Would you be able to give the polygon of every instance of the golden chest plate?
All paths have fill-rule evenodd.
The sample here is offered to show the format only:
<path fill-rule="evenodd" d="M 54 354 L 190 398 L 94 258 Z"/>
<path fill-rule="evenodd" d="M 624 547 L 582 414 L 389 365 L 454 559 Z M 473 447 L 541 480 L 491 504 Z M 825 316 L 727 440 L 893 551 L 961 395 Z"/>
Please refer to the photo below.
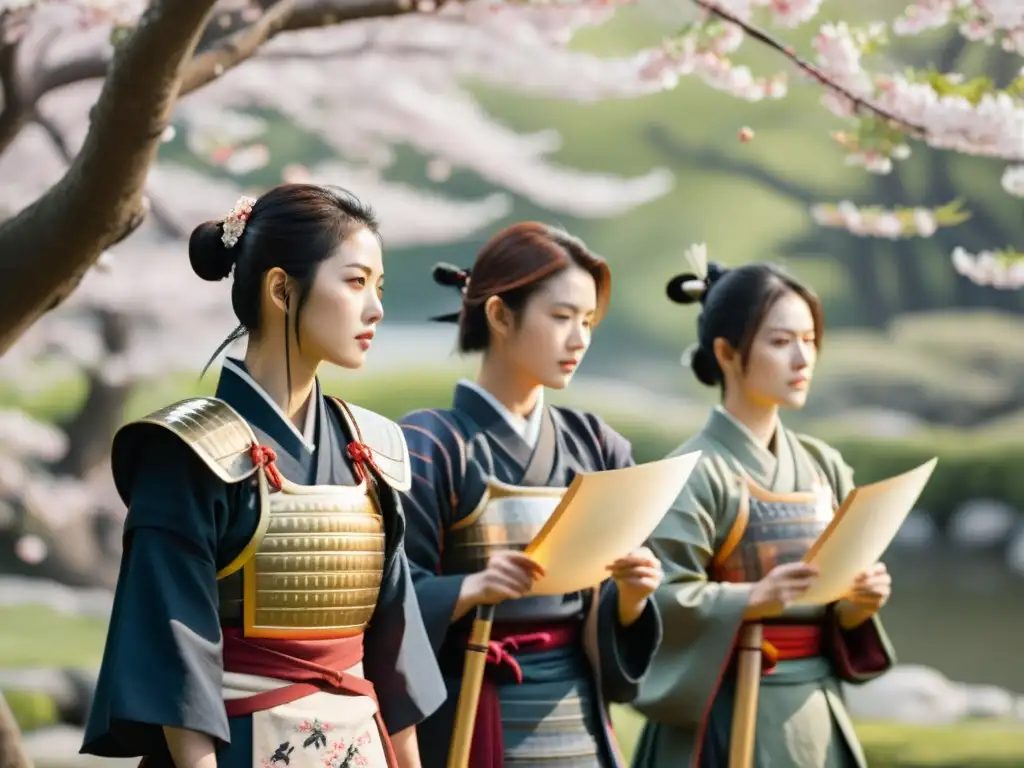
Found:
<path fill-rule="evenodd" d="M 383 577 L 385 554 L 385 525 L 378 505 L 364 483 L 356 486 L 301 486 L 285 480 L 280 491 L 266 494 L 261 486 L 261 518 L 256 534 L 237 559 L 219 574 L 220 579 L 242 568 L 243 577 L 243 626 L 245 636 L 288 639 L 327 639 L 363 633 L 375 609 Z"/>
<path fill-rule="evenodd" d="M 490 556 L 499 550 L 523 550 L 541 530 L 564 496 L 566 488 L 513 486 L 489 478 L 485 493 L 472 513 L 454 524 L 448 529 L 444 560 L 445 573 L 474 573 L 483 570 Z"/>

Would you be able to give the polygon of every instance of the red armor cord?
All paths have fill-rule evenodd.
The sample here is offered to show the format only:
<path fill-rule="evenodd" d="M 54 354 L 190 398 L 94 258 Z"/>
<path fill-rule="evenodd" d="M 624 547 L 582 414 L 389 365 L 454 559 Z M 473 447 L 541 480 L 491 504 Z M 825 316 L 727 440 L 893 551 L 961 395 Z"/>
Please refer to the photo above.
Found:
<path fill-rule="evenodd" d="M 369 480 L 366 470 L 366 464 L 379 471 L 374 462 L 371 451 L 365 444 L 357 441 L 351 441 L 347 447 L 347 451 L 354 464 L 360 482 L 365 482 Z"/>
<path fill-rule="evenodd" d="M 261 445 L 257 443 L 253 443 L 250 449 L 250 458 L 255 466 L 264 468 L 268 481 L 276 490 L 281 491 L 283 484 L 282 477 L 276 465 L 276 453 L 269 447 Z"/>

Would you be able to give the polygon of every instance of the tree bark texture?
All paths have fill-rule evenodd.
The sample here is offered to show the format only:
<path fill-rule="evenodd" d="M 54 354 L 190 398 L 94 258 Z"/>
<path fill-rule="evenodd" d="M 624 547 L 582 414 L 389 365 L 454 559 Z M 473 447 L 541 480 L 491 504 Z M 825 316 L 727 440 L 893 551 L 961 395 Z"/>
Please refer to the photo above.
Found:
<path fill-rule="evenodd" d="M 40 315 L 67 295 L 102 252 L 142 219 L 142 189 L 177 98 L 182 63 L 189 58 L 214 0 L 154 0 L 131 35 L 118 47 L 106 83 L 90 115 L 91 126 L 82 148 L 63 178 L 21 213 L 0 225 L 0 270 L 5 278 L 0 285 L 0 354 Z"/>
<path fill-rule="evenodd" d="M 45 92 L 87 79 L 106 78 L 100 97 L 90 112 L 90 128 L 83 145 L 63 178 L 36 201 L 0 226 L 0 355 L 41 315 L 65 299 L 104 250 L 130 234 L 145 218 L 144 184 L 178 97 L 201 87 L 256 53 L 262 44 L 279 32 L 336 24 L 363 18 L 394 16 L 415 10 L 412 0 L 260 0 L 265 12 L 254 23 L 223 26 L 208 23 L 214 0 L 153 0 L 132 33 L 116 48 L 112 58 L 101 52 L 87 53 L 37 74 L 29 84 L 17 83 L 14 70 L 16 49 L 11 45 L 0 51 L 0 85 L 5 86 L 4 109 L 0 114 L 0 152 L 35 115 L 35 103 Z"/>

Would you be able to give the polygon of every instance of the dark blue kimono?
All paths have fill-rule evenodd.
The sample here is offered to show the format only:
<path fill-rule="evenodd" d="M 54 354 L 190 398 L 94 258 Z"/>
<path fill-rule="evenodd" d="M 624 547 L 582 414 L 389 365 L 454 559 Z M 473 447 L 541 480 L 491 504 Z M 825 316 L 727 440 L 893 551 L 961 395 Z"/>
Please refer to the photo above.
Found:
<path fill-rule="evenodd" d="M 167 431 L 147 440 L 137 461 L 125 526 L 122 562 L 97 689 L 85 732 L 83 753 L 109 757 L 149 756 L 164 765 L 169 758 L 162 726 L 198 731 L 215 739 L 219 768 L 252 768 L 251 717 L 227 717 L 222 697 L 222 637 L 217 572 L 233 560 L 252 538 L 259 518 L 258 496 L 252 483 L 225 484 L 180 440 Z M 385 727 L 391 734 L 419 724 L 441 704 L 446 693 L 424 627 L 403 547 L 406 523 L 397 494 L 385 486 L 379 489 L 386 534 L 384 574 L 375 611 L 365 633 L 363 673 L 374 685 Z M 260 443 L 275 450 L 280 474 L 298 484 L 356 485 L 353 468 L 345 452 L 347 441 L 340 417 L 315 386 L 312 406 L 316 408 L 314 452 L 245 372 L 242 362 L 227 360 L 215 395 L 233 407 L 252 427 Z"/>
<path fill-rule="evenodd" d="M 472 387 L 462 383 L 456 387 L 452 409 L 415 411 L 400 421 L 409 447 L 414 482 L 404 501 L 409 528 L 406 546 L 413 578 L 432 645 L 439 656 L 449 693 L 445 706 L 427 720 L 424 728 L 435 737 L 421 743 L 424 768 L 445 766 L 459 690 L 465 644 L 472 613 L 452 625 L 452 613 L 466 573 L 449 559 L 456 545 L 452 526 L 473 514 L 484 495 L 489 477 L 509 485 L 526 485 L 523 480 L 534 451 L 493 406 Z M 578 719 L 581 710 L 586 732 L 581 740 L 578 726 L 569 726 L 577 732 L 544 742 L 545 766 L 613 766 L 619 762 L 605 718 L 605 702 L 631 702 L 661 638 L 661 622 L 652 600 L 635 624 L 626 629 L 618 622 L 618 592 L 613 580 L 601 584 L 597 617 L 599 641 L 597 670 L 588 661 L 581 642 L 567 649 L 517 654 L 523 677 L 522 683 L 499 686 L 506 764 L 527 764 L 533 758 L 517 757 L 518 746 L 541 729 L 557 729 L 558 718 Z M 577 473 L 633 466 L 630 444 L 595 415 L 570 409 L 549 407 L 556 438 L 550 469 L 545 469 L 547 487 L 566 488 Z M 554 597 L 528 597 L 498 605 L 494 626 L 533 622 L 584 621 L 594 593 L 586 592 Z"/>

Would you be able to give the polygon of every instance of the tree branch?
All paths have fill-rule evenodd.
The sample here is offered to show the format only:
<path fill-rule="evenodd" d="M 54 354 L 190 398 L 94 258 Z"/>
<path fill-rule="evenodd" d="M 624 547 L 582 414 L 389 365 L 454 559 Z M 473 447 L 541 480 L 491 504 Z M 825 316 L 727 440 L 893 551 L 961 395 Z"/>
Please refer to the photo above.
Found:
<path fill-rule="evenodd" d="M 3 96 L 3 106 L 0 112 L 0 151 L 9 144 L 24 126 L 28 118 L 22 85 L 19 80 L 17 69 L 17 62 L 20 45 L 20 38 L 6 44 L 0 37 L 0 92 Z M 3 13 L 0 13 L 0 34 L 3 30 Z"/>
<path fill-rule="evenodd" d="M 722 8 L 712 0 L 692 0 L 699 6 L 709 13 L 741 28 L 750 37 L 782 54 L 801 70 L 825 87 L 850 101 L 855 111 L 872 114 L 887 121 L 891 127 L 900 129 L 917 139 L 924 139 L 928 133 L 923 126 L 909 122 L 857 95 L 835 82 L 820 68 L 798 55 L 793 47 L 780 41 L 765 31 L 750 23 L 742 20 L 732 13 Z"/>
<path fill-rule="evenodd" d="M 415 10 L 415 3 L 411 0 L 301 0 L 282 31 L 295 31 L 311 28 L 317 28 L 367 18 L 382 18 L 403 15 Z M 438 7 L 444 4 L 443 0 L 438 3 Z"/>
<path fill-rule="evenodd" d="M 214 43 L 211 48 L 193 57 L 184 68 L 179 96 L 183 96 L 205 85 L 249 58 L 271 37 L 281 30 L 298 4 L 298 0 L 279 0 L 261 15 L 256 22 Z"/>
<path fill-rule="evenodd" d="M 297 0 L 283 20 L 274 19 L 266 34 L 251 51 L 279 33 L 328 26 L 362 19 L 381 18 L 402 15 L 415 10 L 411 0 Z M 252 30 L 244 20 L 244 14 L 236 13 L 229 16 L 218 15 L 218 20 L 209 24 L 204 30 L 197 45 L 197 56 L 187 67 L 196 66 L 200 71 L 190 75 L 186 70 L 186 83 L 192 78 L 202 85 L 203 74 L 211 64 L 201 63 L 205 55 L 220 52 L 225 45 L 229 51 L 234 47 L 246 47 L 251 40 Z M 36 98 L 52 90 L 83 81 L 106 77 L 110 62 L 107 50 L 93 50 L 69 59 L 40 73 L 32 91 Z M 236 65 L 249 56 L 223 54 L 223 72 Z M 258 4 L 266 11 L 272 12 L 282 4 L 268 0 L 261 0 Z M 183 94 L 195 89 L 191 88 L 183 87 Z M 256 26 L 265 21 L 265 14 Z"/>
<path fill-rule="evenodd" d="M 0 269 L 7 278 L 0 287 L 0 353 L 6 350 L 29 324 L 69 293 L 98 256 L 141 216 L 143 186 L 179 93 L 181 64 L 191 56 L 198 35 L 204 27 L 214 0 L 154 0 L 126 41 L 118 47 L 110 71 L 96 105 L 91 110 L 91 126 L 83 146 L 66 175 L 35 203 L 0 225 Z"/>
<path fill-rule="evenodd" d="M 173 238 L 184 238 L 187 233 L 175 220 L 172 214 L 157 200 L 147 190 L 144 194 L 143 206 L 145 215 L 150 216 L 164 234 Z M 56 151 L 69 166 L 73 163 L 74 155 L 69 146 L 66 139 L 56 123 L 37 109 L 32 120 L 41 128 L 53 144 Z M 119 238 L 118 243 L 131 234 L 138 227 L 133 227 Z M 139 220 L 138 225 L 143 221 Z"/>
<path fill-rule="evenodd" d="M 41 314 L 60 303 L 104 250 L 126 236 L 143 220 L 147 206 L 142 192 L 163 133 L 179 95 L 200 87 L 253 54 L 263 42 L 279 32 L 373 17 L 399 15 L 414 10 L 411 0 L 277 0 L 261 0 L 268 10 L 254 23 L 226 35 L 193 58 L 198 40 L 209 25 L 214 0 L 154 0 L 125 41 L 117 47 L 109 67 L 81 60 L 76 75 L 107 75 L 98 101 L 90 113 L 91 126 L 85 142 L 65 176 L 35 203 L 0 225 L 0 267 L 6 279 L 0 289 L 0 355 Z M 33 88 L 31 106 L 43 91 Z M 35 85 L 55 82 L 40 76 Z"/>

